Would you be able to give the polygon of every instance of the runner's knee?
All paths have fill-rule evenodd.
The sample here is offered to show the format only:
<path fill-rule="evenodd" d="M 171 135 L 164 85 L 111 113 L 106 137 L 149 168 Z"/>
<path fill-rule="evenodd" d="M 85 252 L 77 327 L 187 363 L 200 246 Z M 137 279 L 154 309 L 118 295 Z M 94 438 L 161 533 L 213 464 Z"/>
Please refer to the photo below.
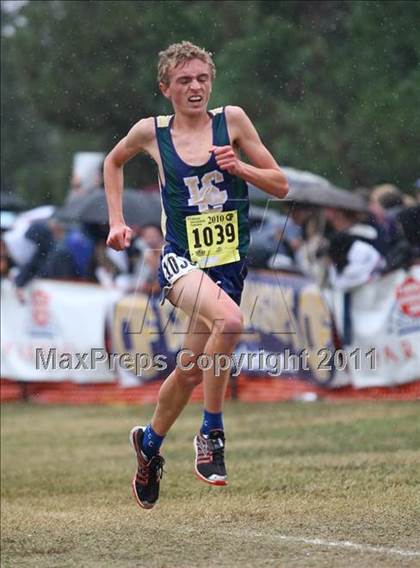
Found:
<path fill-rule="evenodd" d="M 219 320 L 215 320 L 215 327 L 216 333 L 230 335 L 235 336 L 239 336 L 243 331 L 244 327 L 244 323 L 242 313 L 238 310 L 227 313 L 224 317 Z"/>
<path fill-rule="evenodd" d="M 175 376 L 177 381 L 184 386 L 191 387 L 193 388 L 199 385 L 203 381 L 203 376 L 202 372 L 198 367 L 195 362 L 194 365 L 191 369 L 182 369 L 178 367 L 175 370 Z"/>

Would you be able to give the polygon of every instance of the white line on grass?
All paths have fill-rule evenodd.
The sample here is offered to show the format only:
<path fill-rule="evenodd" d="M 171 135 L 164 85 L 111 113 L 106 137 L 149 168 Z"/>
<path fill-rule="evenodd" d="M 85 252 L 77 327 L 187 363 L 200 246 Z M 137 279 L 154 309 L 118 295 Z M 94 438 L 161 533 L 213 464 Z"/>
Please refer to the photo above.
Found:
<path fill-rule="evenodd" d="M 300 543 L 313 546 L 317 546 L 353 549 L 362 552 L 367 552 L 388 555 L 397 555 L 407 557 L 420 557 L 420 551 L 412 550 L 408 550 L 392 547 L 377 546 L 373 545 L 356 543 L 348 541 L 330 541 L 317 538 L 310 538 L 278 534 L 271 534 L 255 531 L 250 531 L 246 530 L 229 530 L 229 534 L 241 538 L 260 538 L 274 541 L 278 541 Z M 193 529 L 185 529 L 181 532 L 197 532 Z"/>
<path fill-rule="evenodd" d="M 315 545 L 342 548 L 351 548 L 362 551 L 379 553 L 384 554 L 392 554 L 410 557 L 420 556 L 420 551 L 412 551 L 391 547 L 375 546 L 371 545 L 354 543 L 349 541 L 328 541 L 321 539 L 311 539 L 300 537 L 295 537 L 283 535 L 276 535 L 279 540 L 299 542 L 311 545 Z"/>
<path fill-rule="evenodd" d="M 406 550 L 398 548 L 390 547 L 376 546 L 372 545 L 355 543 L 348 541 L 329 541 L 317 538 L 313 539 L 288 535 L 275 534 L 271 535 L 264 533 L 249 531 L 237 531 L 239 537 L 239 533 L 243 536 L 269 538 L 273 540 L 280 540 L 286 542 L 293 542 L 316 546 L 320 546 L 340 548 L 350 548 L 364 552 L 370 552 L 391 555 L 397 555 L 409 557 L 420 557 L 420 551 L 410 550 Z"/>

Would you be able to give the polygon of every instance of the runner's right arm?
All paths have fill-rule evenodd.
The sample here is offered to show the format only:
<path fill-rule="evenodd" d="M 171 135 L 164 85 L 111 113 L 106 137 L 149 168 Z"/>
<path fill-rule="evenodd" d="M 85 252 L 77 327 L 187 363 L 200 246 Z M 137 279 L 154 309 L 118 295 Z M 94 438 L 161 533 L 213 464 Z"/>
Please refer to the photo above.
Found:
<path fill-rule="evenodd" d="M 104 183 L 108 205 L 110 230 L 107 241 L 107 245 L 116 250 L 122 250 L 130 244 L 132 236 L 132 231 L 126 224 L 123 216 L 122 199 L 124 182 L 123 173 L 123 167 L 128 161 L 141 152 L 147 150 L 154 138 L 155 132 L 153 118 L 148 118 L 141 120 L 134 125 L 126 136 L 121 140 L 117 144 L 106 157 L 104 163 Z"/>

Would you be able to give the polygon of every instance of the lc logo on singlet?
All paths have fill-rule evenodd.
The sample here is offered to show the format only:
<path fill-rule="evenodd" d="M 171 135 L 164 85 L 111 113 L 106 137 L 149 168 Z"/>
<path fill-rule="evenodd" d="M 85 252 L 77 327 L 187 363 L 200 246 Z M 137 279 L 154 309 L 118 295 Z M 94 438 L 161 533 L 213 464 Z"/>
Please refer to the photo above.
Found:
<path fill-rule="evenodd" d="M 188 189 L 190 194 L 188 205 L 198 206 L 200 213 L 208 211 L 210 207 L 221 210 L 223 205 L 227 200 L 227 190 L 221 190 L 213 183 L 221 183 L 225 180 L 223 175 L 218 169 L 204 174 L 201 179 L 201 188 L 200 185 L 200 180 L 198 176 L 194 176 L 183 178 L 184 182 Z"/>

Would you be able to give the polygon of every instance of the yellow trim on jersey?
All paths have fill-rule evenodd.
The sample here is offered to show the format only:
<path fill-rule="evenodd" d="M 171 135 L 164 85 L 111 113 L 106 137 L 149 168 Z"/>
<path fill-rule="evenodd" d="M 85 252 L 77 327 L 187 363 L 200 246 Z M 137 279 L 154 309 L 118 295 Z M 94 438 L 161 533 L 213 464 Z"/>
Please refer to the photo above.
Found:
<path fill-rule="evenodd" d="M 160 128 L 165 128 L 169 126 L 170 121 L 173 116 L 174 115 L 159 115 L 161 116 L 157 116 L 157 126 Z"/>
<path fill-rule="evenodd" d="M 157 124 L 158 128 L 165 128 L 169 126 L 170 122 L 170 121 L 174 115 L 161 115 L 156 117 L 157 120 Z M 223 112 L 224 107 L 217 107 L 217 108 L 209 110 L 210 113 L 214 116 Z"/>
<path fill-rule="evenodd" d="M 166 225 L 167 217 L 164 209 L 162 195 L 162 187 L 160 177 L 158 174 L 158 180 L 159 190 L 161 205 L 161 229 L 164 240 L 166 237 Z"/>
<path fill-rule="evenodd" d="M 214 115 L 219 114 L 223 112 L 224 107 L 218 107 L 216 108 L 209 111 L 212 115 Z"/>

